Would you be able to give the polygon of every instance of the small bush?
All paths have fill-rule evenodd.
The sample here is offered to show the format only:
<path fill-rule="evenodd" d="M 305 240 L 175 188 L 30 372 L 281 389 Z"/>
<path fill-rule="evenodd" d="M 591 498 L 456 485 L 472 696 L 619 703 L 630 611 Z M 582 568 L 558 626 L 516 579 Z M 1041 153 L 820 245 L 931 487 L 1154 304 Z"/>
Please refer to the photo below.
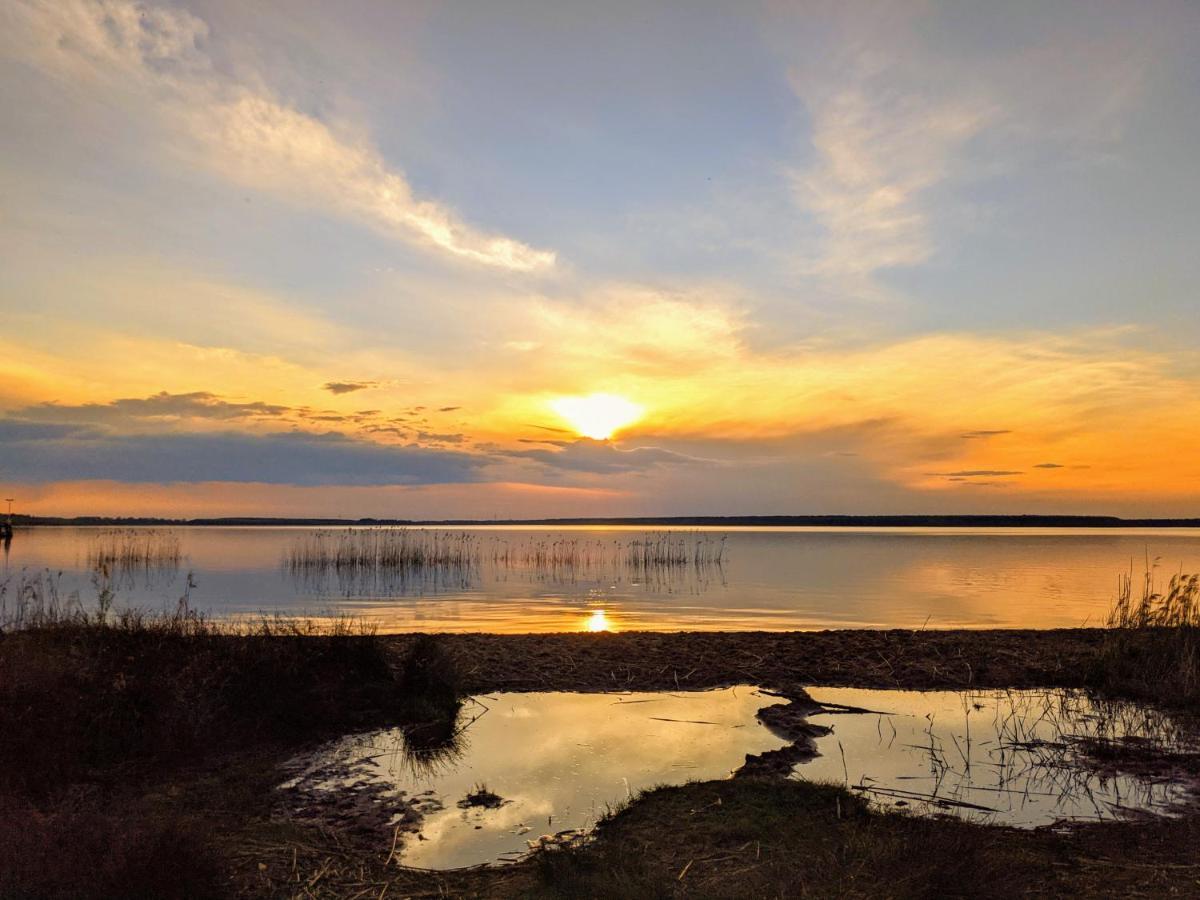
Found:
<path fill-rule="evenodd" d="M 462 692 L 456 666 L 451 658 L 437 639 L 427 635 L 421 635 L 416 638 L 401 668 L 400 679 L 411 718 L 419 721 L 427 720 L 455 719 L 461 704 Z"/>

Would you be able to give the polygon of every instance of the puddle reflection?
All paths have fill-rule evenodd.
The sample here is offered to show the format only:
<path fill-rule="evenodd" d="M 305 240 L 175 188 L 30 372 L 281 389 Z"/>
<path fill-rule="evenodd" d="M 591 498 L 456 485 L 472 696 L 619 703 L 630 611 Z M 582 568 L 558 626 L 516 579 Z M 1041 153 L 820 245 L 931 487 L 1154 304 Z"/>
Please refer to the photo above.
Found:
<path fill-rule="evenodd" d="M 789 742 L 763 725 L 758 714 L 787 702 L 751 686 L 703 692 L 606 694 L 514 693 L 469 698 L 457 717 L 416 731 L 382 730 L 349 736 L 284 764 L 289 779 L 279 787 L 281 816 L 346 830 L 391 847 L 402 865 L 440 869 L 514 860 L 541 843 L 567 843 L 586 833 L 605 812 L 647 787 L 729 777 L 753 756 L 784 748 Z M 1150 708 L 1098 701 L 1077 690 L 934 692 L 814 688 L 811 696 L 823 708 L 808 715 L 808 723 L 833 729 L 816 740 L 817 758 L 794 766 L 792 777 L 846 784 L 879 807 L 905 809 L 916 814 L 953 814 L 980 822 L 1026 827 L 1177 811 L 1194 798 L 1194 782 L 1174 769 L 1181 755 L 1200 752 L 1193 730 Z"/>
<path fill-rule="evenodd" d="M 652 786 L 728 777 L 749 755 L 776 749 L 786 744 L 755 720 L 759 709 L 780 702 L 745 686 L 721 690 L 672 694 L 586 694 L 552 693 L 502 694 L 474 698 L 463 708 L 453 750 L 424 755 L 407 752 L 404 734 L 395 729 L 348 737 L 317 755 L 291 764 L 295 776 L 283 786 L 293 811 L 305 819 L 303 806 L 336 797 L 341 821 L 365 811 L 368 818 L 382 805 L 389 812 L 379 821 L 365 823 L 382 827 L 387 841 L 395 828 L 420 831 L 403 836 L 397 854 L 402 865 L 431 868 L 451 868 L 515 858 L 544 836 L 586 831 L 611 807 Z M 458 804 L 483 786 L 502 800 L 493 807 Z"/>
<path fill-rule="evenodd" d="M 809 691 L 817 702 L 871 711 L 847 712 L 836 709 L 809 717 L 812 722 L 831 727 L 833 733 L 816 741 L 820 756 L 795 768 L 795 777 L 847 784 L 879 807 L 906 808 L 919 813 L 952 814 L 976 820 L 1032 828 L 1072 820 L 1107 820 L 1152 812 L 1168 812 L 1189 797 L 1189 787 L 1164 760 L 1164 754 L 1195 751 L 1194 738 L 1164 713 L 1127 703 L 1100 702 L 1077 690 L 950 692 L 813 688 Z"/>

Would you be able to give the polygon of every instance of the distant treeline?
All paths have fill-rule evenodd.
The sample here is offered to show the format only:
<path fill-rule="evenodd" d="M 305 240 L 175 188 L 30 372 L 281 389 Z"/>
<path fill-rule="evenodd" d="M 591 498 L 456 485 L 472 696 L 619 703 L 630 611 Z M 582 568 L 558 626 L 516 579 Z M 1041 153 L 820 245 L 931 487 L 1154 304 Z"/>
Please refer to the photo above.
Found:
<path fill-rule="evenodd" d="M 1148 518 L 1128 519 L 1112 516 L 1028 515 L 891 515 L 723 516 L 572 518 L 484 520 L 470 519 L 433 520 L 383 519 L 236 517 L 181 519 L 141 517 L 47 517 L 13 515 L 13 524 L 19 526 L 73 525 L 78 526 L 321 526 L 463 526 L 496 525 L 565 526 L 607 525 L 648 527 L 737 526 L 908 527 L 1068 527 L 1094 528 L 1200 527 L 1200 518 Z"/>

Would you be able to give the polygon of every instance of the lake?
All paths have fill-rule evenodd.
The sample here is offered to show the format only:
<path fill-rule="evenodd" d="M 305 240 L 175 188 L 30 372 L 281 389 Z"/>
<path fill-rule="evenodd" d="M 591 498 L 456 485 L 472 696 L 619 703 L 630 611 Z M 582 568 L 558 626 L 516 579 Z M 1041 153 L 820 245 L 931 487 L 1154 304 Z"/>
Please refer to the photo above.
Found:
<path fill-rule="evenodd" d="M 4 555 L 0 576 L 10 606 L 22 583 L 54 584 L 61 597 L 76 592 L 86 606 L 106 584 L 115 592 L 117 606 L 173 611 L 191 576 L 190 607 L 221 618 L 274 613 L 311 616 L 340 613 L 363 617 L 383 630 L 527 632 L 598 630 L 777 630 L 838 628 L 1067 627 L 1101 623 L 1117 590 L 1118 576 L 1131 570 L 1140 578 L 1146 559 L 1157 560 L 1157 577 L 1164 582 L 1173 571 L 1200 571 L 1200 529 L 729 528 L 677 530 L 667 538 L 686 547 L 718 548 L 720 561 L 661 567 L 629 567 L 629 547 L 660 539 L 643 527 L 479 527 L 424 530 L 475 548 L 473 564 L 393 577 L 377 572 L 296 569 L 286 563 L 297 547 L 330 529 L 262 527 L 190 527 L 166 529 L 177 543 L 179 560 L 147 568 L 113 566 L 106 582 L 97 579 L 93 557 L 106 529 L 71 527 L 20 528 Z M 538 564 L 541 554 L 564 549 L 572 564 Z"/>

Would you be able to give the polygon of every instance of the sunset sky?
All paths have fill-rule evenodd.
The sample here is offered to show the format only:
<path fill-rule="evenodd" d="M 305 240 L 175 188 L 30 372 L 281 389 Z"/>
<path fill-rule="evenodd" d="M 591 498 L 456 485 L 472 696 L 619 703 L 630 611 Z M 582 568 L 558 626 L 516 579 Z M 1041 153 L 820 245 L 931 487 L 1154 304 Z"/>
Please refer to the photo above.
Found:
<path fill-rule="evenodd" d="M 1200 515 L 1200 11 L 1196 2 L 502 3 L 0 0 L 0 487 L 21 512 L 45 514 L 298 515 L 490 518 L 607 515 L 1010 512 Z"/>

